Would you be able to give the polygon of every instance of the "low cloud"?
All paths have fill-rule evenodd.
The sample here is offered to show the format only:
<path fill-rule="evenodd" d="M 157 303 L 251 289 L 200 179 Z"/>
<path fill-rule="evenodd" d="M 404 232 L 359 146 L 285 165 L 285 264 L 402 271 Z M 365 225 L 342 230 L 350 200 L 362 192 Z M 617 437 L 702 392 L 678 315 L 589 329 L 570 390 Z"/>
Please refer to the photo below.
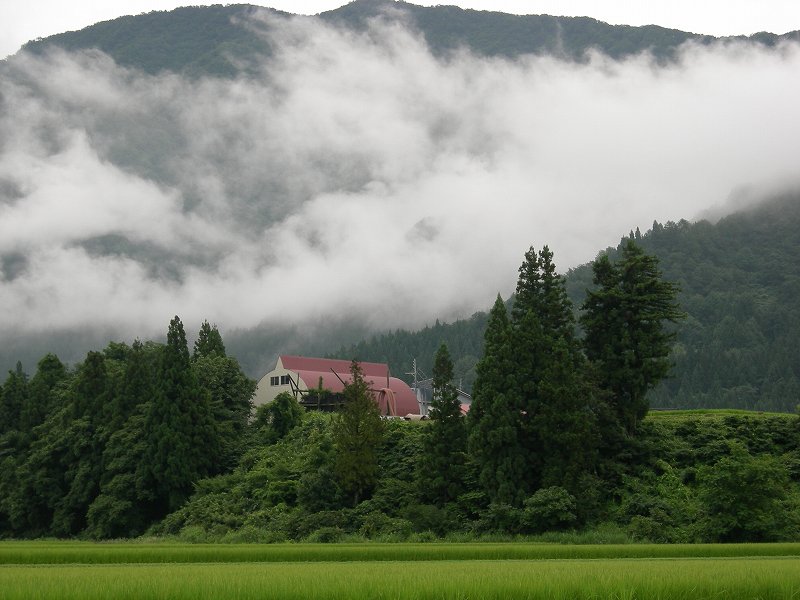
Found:
<path fill-rule="evenodd" d="M 13 57 L 0 71 L 0 331 L 19 335 L 92 328 L 145 337 L 161 331 L 174 313 L 193 325 L 206 317 L 228 330 L 329 318 L 354 318 L 373 328 L 410 327 L 472 313 L 513 290 L 517 267 L 527 246 L 549 244 L 561 271 L 587 261 L 632 228 L 648 229 L 653 221 L 688 219 L 722 205 L 740 189 L 770 190 L 797 184 L 796 145 L 800 130 L 796 107 L 800 104 L 800 51 L 795 44 L 771 49 L 740 45 L 685 46 L 674 64 L 658 65 L 645 55 L 618 63 L 596 54 L 583 65 L 536 57 L 513 62 L 457 54 L 444 59 L 433 58 L 419 37 L 397 24 L 377 21 L 363 35 L 331 29 L 310 18 L 268 22 L 278 40 L 275 54 L 258 76 L 229 81 L 184 79 L 176 75 L 149 76 L 120 68 L 97 52 Z"/>

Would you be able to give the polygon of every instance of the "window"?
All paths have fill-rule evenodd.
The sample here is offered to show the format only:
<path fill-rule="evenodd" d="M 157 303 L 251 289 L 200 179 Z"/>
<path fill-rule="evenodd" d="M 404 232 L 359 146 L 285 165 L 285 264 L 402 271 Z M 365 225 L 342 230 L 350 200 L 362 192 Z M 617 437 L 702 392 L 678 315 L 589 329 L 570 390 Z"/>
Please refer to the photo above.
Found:
<path fill-rule="evenodd" d="M 289 385 L 291 380 L 289 375 L 283 375 L 280 377 L 280 381 L 281 385 Z"/>
<path fill-rule="evenodd" d="M 277 376 L 271 376 L 270 379 L 270 384 L 271 386 L 275 386 L 279 385 L 279 377 Z"/>

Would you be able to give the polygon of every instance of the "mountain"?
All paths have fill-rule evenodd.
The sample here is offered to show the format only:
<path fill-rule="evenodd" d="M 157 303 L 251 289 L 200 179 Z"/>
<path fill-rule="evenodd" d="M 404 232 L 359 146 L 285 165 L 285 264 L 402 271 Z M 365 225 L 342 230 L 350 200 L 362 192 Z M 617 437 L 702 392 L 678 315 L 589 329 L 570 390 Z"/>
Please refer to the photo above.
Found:
<path fill-rule="evenodd" d="M 689 40 L 707 45 L 719 38 L 650 25 L 639 27 L 612 25 L 587 17 L 559 17 L 544 15 L 517 15 L 447 6 L 424 7 L 400 1 L 384 0 L 357 0 L 337 9 L 319 14 L 318 18 L 340 27 L 363 30 L 371 19 L 383 16 L 409 24 L 422 35 L 432 51 L 440 57 L 464 47 L 481 56 L 516 58 L 527 54 L 552 55 L 572 60 L 584 60 L 587 51 L 595 49 L 615 59 L 620 59 L 646 51 L 661 59 L 669 59 L 678 46 Z M 205 75 L 230 77 L 254 67 L 259 59 L 270 54 L 272 25 L 262 17 L 289 18 L 291 14 L 253 5 L 236 4 L 227 6 L 187 7 L 119 18 L 95 24 L 79 31 L 67 32 L 28 42 L 22 49 L 37 54 L 55 46 L 70 51 L 96 48 L 109 55 L 120 65 L 141 69 L 148 73 L 175 72 L 194 77 Z M 759 33 L 749 37 L 722 38 L 726 40 L 744 40 L 772 47 L 781 40 L 800 40 L 800 31 L 782 35 Z"/>
<path fill-rule="evenodd" d="M 0 278 L 4 300 L 0 370 L 11 369 L 20 358 L 28 372 L 48 350 L 70 364 L 111 340 L 156 337 L 176 311 L 192 325 L 207 317 L 221 326 L 229 349 L 254 378 L 270 369 L 278 353 L 339 354 L 389 361 L 398 376 L 410 372 L 412 356 L 426 372 L 439 341 L 448 342 L 462 387 L 469 389 L 481 350 L 485 313 L 447 325 L 439 322 L 421 331 L 398 330 L 367 339 L 374 330 L 471 313 L 485 302 L 484 290 L 513 289 L 513 283 L 486 279 L 511 264 L 529 243 L 551 243 L 559 260 L 559 237 L 585 238 L 578 263 L 621 233 L 609 216 L 600 241 L 587 243 L 605 212 L 637 212 L 637 223 L 649 223 L 660 208 L 670 204 L 669 218 L 689 217 L 739 184 L 773 179 L 794 166 L 793 47 L 762 51 L 785 40 L 798 39 L 798 33 L 720 39 L 662 28 L 612 26 L 592 19 L 513 15 L 376 0 L 361 0 L 315 17 L 298 17 L 249 5 L 190 7 L 117 19 L 26 44 L 25 51 L 0 63 L 0 226 Z M 772 215 L 767 206 L 714 223 L 666 223 L 640 237 L 645 247 L 662 258 L 666 275 L 681 283 L 689 319 L 680 332 L 675 376 L 652 396 L 656 406 L 737 406 L 793 409 L 798 370 L 790 352 L 797 316 L 793 307 L 796 212 L 790 199 Z M 573 298 L 578 305 L 591 278 L 587 266 L 568 274 Z M 615 59 L 650 50 L 658 61 L 593 61 L 585 55 L 593 47 Z M 497 219 L 460 215 L 466 202 L 499 205 Z M 697 44 L 665 78 L 660 69 L 686 40 Z M 488 267 L 474 234 L 506 253 Z M 690 193 L 671 181 L 714 180 Z M 53 46 L 73 51 L 95 48 L 101 52 L 43 55 Z M 352 231 L 368 232 L 367 240 L 352 247 Z M 351 256 L 378 255 L 366 268 Z M 474 60 L 462 47 L 479 56 L 522 60 Z M 697 169 L 713 157 L 719 169 Z M 427 261 L 446 247 L 450 255 Z"/>
<path fill-rule="evenodd" d="M 736 408 L 767 411 L 795 412 L 800 398 L 800 362 L 797 358 L 797 341 L 800 337 L 800 232 L 800 194 L 782 196 L 716 221 L 654 223 L 647 233 L 631 232 L 631 236 L 649 253 L 658 257 L 665 278 L 681 286 L 679 301 L 689 317 L 677 327 L 678 337 L 672 356 L 675 364 L 671 377 L 650 394 L 650 404 L 657 408 Z M 456 377 L 467 389 L 475 379 L 474 365 L 480 355 L 487 314 L 480 311 L 467 320 L 437 325 L 415 332 L 401 330 L 380 335 L 339 350 L 337 356 L 355 356 L 364 361 L 388 361 L 393 373 L 408 379 L 414 357 L 423 371 L 430 373 L 433 355 L 440 342 L 447 343 L 456 366 Z M 584 265 L 566 273 L 568 293 L 577 310 L 592 284 L 591 265 Z M 614 256 L 616 248 L 607 251 Z"/>

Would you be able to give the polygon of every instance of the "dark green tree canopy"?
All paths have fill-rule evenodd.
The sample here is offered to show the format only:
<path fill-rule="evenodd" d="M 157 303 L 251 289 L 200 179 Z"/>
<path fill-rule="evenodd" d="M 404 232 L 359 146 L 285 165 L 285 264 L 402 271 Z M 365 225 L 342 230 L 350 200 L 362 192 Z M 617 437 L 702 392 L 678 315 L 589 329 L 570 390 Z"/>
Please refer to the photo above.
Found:
<path fill-rule="evenodd" d="M 210 325 L 206 319 L 202 324 L 196 342 L 195 340 L 193 358 L 196 359 L 200 357 L 208 357 L 214 355 L 225 357 L 226 352 L 222 337 L 216 325 Z"/>
<path fill-rule="evenodd" d="M 345 401 L 334 422 L 333 435 L 336 454 L 334 470 L 340 486 L 352 499 L 353 505 L 357 505 L 372 489 L 377 479 L 378 460 L 384 429 L 378 406 L 374 399 L 358 362 L 353 360 L 351 366 L 351 380 L 345 383 L 343 394 Z"/>
<path fill-rule="evenodd" d="M 432 381 L 433 397 L 429 414 L 432 422 L 426 429 L 423 443 L 424 452 L 421 458 L 419 480 L 423 497 L 436 504 L 442 505 L 454 500 L 464 491 L 464 469 L 466 446 L 466 432 L 465 421 L 461 414 L 461 408 L 458 392 L 453 383 L 453 364 L 446 344 L 441 344 L 435 356 Z"/>
<path fill-rule="evenodd" d="M 519 482 L 525 480 L 526 460 L 525 449 L 518 424 L 521 408 L 518 397 L 513 394 L 513 358 L 510 345 L 511 331 L 507 310 L 499 294 L 490 313 L 484 340 L 484 353 L 477 365 L 477 377 L 473 390 L 473 400 L 468 417 L 468 447 L 470 455 L 476 466 L 478 479 L 482 487 L 492 501 L 510 504 L 522 503 L 524 494 L 520 493 Z"/>
<path fill-rule="evenodd" d="M 193 371 L 182 321 L 176 316 L 170 323 L 167 334 L 167 342 L 162 352 L 158 378 L 158 385 L 153 401 L 149 403 L 144 425 L 147 442 L 147 455 L 146 466 L 160 511 L 164 514 L 179 507 L 191 494 L 193 482 L 202 477 L 212 474 L 220 457 L 220 442 L 216 425 L 213 419 L 208 392 L 200 387 Z"/>
<path fill-rule="evenodd" d="M 671 364 L 669 357 L 672 343 L 676 335 L 675 331 L 667 329 L 666 324 L 676 322 L 685 316 L 677 302 L 678 286 L 663 279 L 655 257 L 647 254 L 630 238 L 623 247 L 620 259 L 615 264 L 605 255 L 595 260 L 593 267 L 595 290 L 588 290 L 581 322 L 585 331 L 584 345 L 587 358 L 596 364 L 601 387 L 609 391 L 611 400 L 620 421 L 629 432 L 633 432 L 647 411 L 646 393 L 668 375 Z"/>

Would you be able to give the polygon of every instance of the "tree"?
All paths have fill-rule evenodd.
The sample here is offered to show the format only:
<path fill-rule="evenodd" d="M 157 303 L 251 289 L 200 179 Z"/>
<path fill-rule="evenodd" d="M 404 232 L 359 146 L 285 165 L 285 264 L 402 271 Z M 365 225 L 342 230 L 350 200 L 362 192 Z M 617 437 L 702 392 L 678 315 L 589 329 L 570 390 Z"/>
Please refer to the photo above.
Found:
<path fill-rule="evenodd" d="M 192 484 L 199 479 L 212 473 L 219 457 L 220 447 L 217 431 L 212 415 L 208 393 L 198 385 L 190 360 L 184 329 L 180 320 L 176 315 L 170 323 L 167 335 L 167 343 L 162 352 L 158 378 L 158 387 L 152 401 L 148 405 L 144 426 L 144 434 L 147 445 L 145 464 L 141 465 L 146 471 L 155 499 L 155 513 L 162 516 L 182 505 L 192 492 Z"/>
<path fill-rule="evenodd" d="M 791 491 L 789 475 L 786 467 L 778 458 L 769 455 L 753 456 L 738 442 L 729 442 L 730 454 L 721 458 L 714 464 L 701 469 L 698 478 L 701 482 L 700 498 L 704 506 L 706 535 L 713 541 L 730 542 L 765 542 L 779 540 L 782 531 L 790 530 L 795 536 L 800 522 L 788 502 Z"/>
<path fill-rule="evenodd" d="M 28 382 L 27 377 L 23 371 L 21 363 L 18 362 L 15 370 L 9 371 L 5 383 L 0 390 L 0 434 L 11 431 L 19 430 L 21 423 L 21 416 L 23 409 L 27 402 L 28 394 Z"/>
<path fill-rule="evenodd" d="M 288 432 L 301 423 L 304 411 L 292 393 L 288 392 L 281 392 L 269 403 L 258 408 L 255 426 L 264 428 L 267 432 L 267 443 L 273 443 L 283 438 Z"/>
<path fill-rule="evenodd" d="M 473 400 L 467 420 L 469 454 L 477 469 L 479 483 L 493 502 L 512 504 L 520 504 L 525 496 L 518 483 L 525 478 L 526 460 L 525 449 L 520 437 L 519 422 L 521 408 L 517 399 L 509 392 L 513 388 L 511 347 L 509 343 L 511 332 L 506 307 L 499 294 L 490 312 L 484 339 L 484 353 L 476 367 L 477 376 L 473 391 Z"/>
<path fill-rule="evenodd" d="M 31 433 L 34 427 L 44 422 L 47 417 L 57 407 L 54 392 L 61 382 L 66 381 L 68 375 L 66 368 L 56 355 L 49 353 L 38 362 L 36 373 L 30 381 L 28 388 L 27 401 L 23 406 L 20 418 L 20 429 L 27 433 Z"/>
<path fill-rule="evenodd" d="M 629 238 L 623 247 L 620 260 L 613 264 L 605 254 L 592 263 L 593 281 L 597 289 L 588 292 L 581 321 L 585 333 L 584 346 L 588 359 L 594 363 L 600 379 L 599 386 L 609 392 L 612 406 L 620 422 L 631 435 L 648 410 L 646 393 L 667 376 L 671 365 L 669 356 L 675 333 L 665 327 L 666 322 L 676 322 L 685 316 L 676 301 L 677 285 L 662 279 L 657 258 L 648 255 Z"/>
<path fill-rule="evenodd" d="M 112 432 L 104 449 L 102 459 L 104 467 L 100 488 L 100 493 L 88 509 L 86 535 L 95 538 L 114 538 L 140 536 L 154 520 L 162 516 L 149 467 L 150 454 L 148 446 L 149 440 L 145 433 L 145 423 L 158 388 L 157 378 L 161 365 L 163 346 L 150 342 L 143 344 L 137 339 L 125 354 L 125 362 L 121 385 L 114 404 L 116 414 L 110 419 Z"/>
<path fill-rule="evenodd" d="M 201 326 L 198 337 L 194 345 L 193 359 L 215 355 L 223 357 L 226 356 L 226 352 L 221 335 L 218 330 L 216 325 L 211 326 L 206 319 Z"/>
<path fill-rule="evenodd" d="M 72 379 L 65 395 L 64 415 L 56 418 L 58 426 L 49 430 L 53 440 L 48 440 L 50 447 L 56 449 L 63 447 L 70 449 L 67 453 L 53 457 L 60 462 L 64 493 L 55 504 L 51 529 L 53 534 L 60 536 L 75 535 L 85 528 L 87 509 L 99 493 L 103 466 L 102 453 L 111 433 L 109 429 L 111 422 L 106 417 L 106 407 L 112 404 L 113 392 L 104 354 L 90 351 Z"/>
<path fill-rule="evenodd" d="M 597 439 L 592 410 L 592 394 L 586 378 L 584 361 L 574 335 L 574 319 L 572 305 L 566 293 L 564 278 L 557 274 L 550 249 L 545 245 L 538 254 L 530 247 L 520 268 L 511 322 L 510 353 L 515 357 L 511 367 L 513 385 L 510 389 L 520 407 L 519 436 L 525 448 L 526 469 L 524 477 L 519 480 L 520 495 L 524 497 L 544 486 L 562 486 L 574 491 L 581 474 L 592 467 Z"/>
<path fill-rule="evenodd" d="M 243 449 L 244 435 L 253 407 L 252 401 L 257 383 L 246 376 L 235 358 L 226 356 L 224 344 L 216 326 L 211 327 L 206 320 L 202 326 L 195 346 L 192 361 L 192 366 L 199 385 L 209 393 L 213 418 L 217 425 L 221 449 L 221 453 L 218 463 L 222 470 L 229 470 L 235 465 Z"/>
<path fill-rule="evenodd" d="M 512 323 L 520 323 L 530 311 L 537 316 L 547 336 L 553 338 L 562 337 L 567 340 L 574 339 L 574 323 L 573 306 L 566 291 L 564 278 L 556 273 L 552 252 L 546 244 L 538 254 L 533 247 L 529 248 L 520 267 L 512 315 Z"/>
<path fill-rule="evenodd" d="M 344 385 L 344 405 L 335 418 L 333 426 L 334 443 L 336 451 L 336 457 L 334 470 L 340 485 L 344 492 L 352 496 L 354 506 L 358 504 L 376 483 L 379 452 L 383 436 L 383 424 L 381 420 L 378 406 L 371 394 L 358 362 L 354 360 L 351 365 L 351 380 Z"/>
<path fill-rule="evenodd" d="M 6 383 L 4 394 L 14 391 L 22 400 L 19 423 L 20 434 L 16 440 L 15 458 L 8 471 L 4 470 L 1 485 L 11 528 L 18 535 L 36 536 L 49 533 L 52 522 L 52 516 L 56 503 L 65 493 L 63 480 L 65 472 L 63 461 L 72 454 L 65 433 L 70 421 L 66 400 L 65 388 L 68 382 L 68 375 L 65 367 L 55 355 L 48 354 L 38 362 L 37 371 L 33 378 L 28 382 L 19 362 L 13 376 Z"/>
<path fill-rule="evenodd" d="M 433 397 L 429 414 L 432 422 L 425 431 L 419 478 L 423 498 L 439 505 L 455 500 L 464 490 L 464 468 L 466 445 L 466 428 L 462 417 L 458 393 L 453 383 L 453 365 L 447 346 L 442 343 L 435 356 L 432 375 Z"/>

